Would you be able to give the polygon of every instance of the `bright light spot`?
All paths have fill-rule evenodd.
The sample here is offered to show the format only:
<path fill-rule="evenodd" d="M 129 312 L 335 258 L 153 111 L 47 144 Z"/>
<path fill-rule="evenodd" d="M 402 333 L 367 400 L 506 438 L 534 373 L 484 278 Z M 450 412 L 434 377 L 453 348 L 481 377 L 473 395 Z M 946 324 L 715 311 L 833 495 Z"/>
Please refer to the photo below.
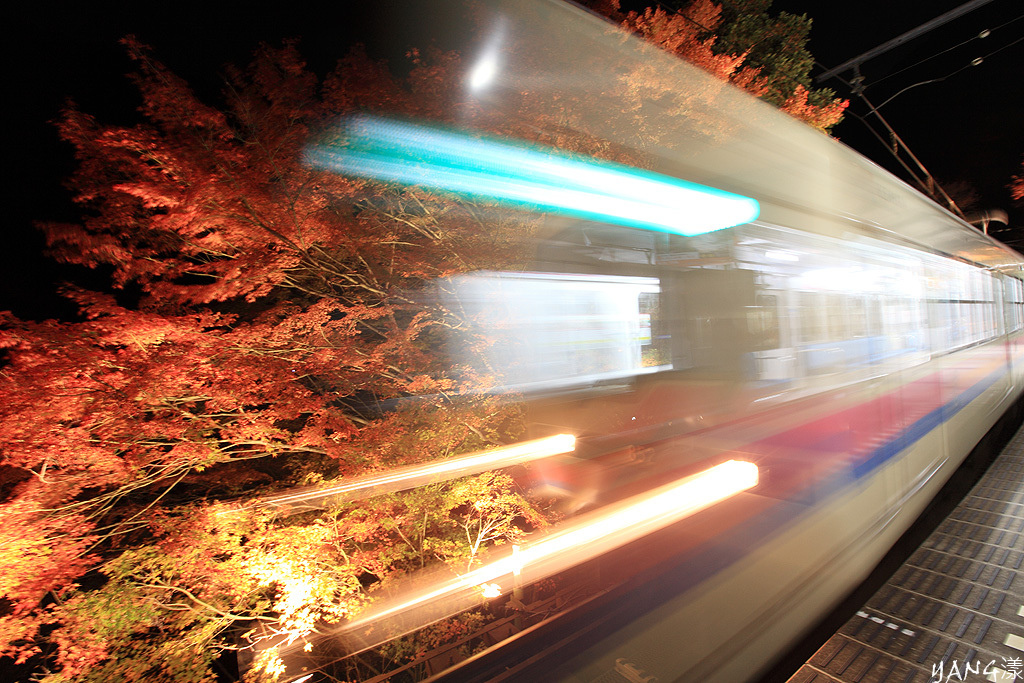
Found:
<path fill-rule="evenodd" d="M 481 588 L 483 597 L 488 598 L 494 598 L 498 597 L 502 594 L 500 585 L 495 583 L 485 583 L 478 587 Z"/>
<path fill-rule="evenodd" d="M 499 55 L 505 42 L 505 37 L 508 23 L 504 17 L 498 16 L 480 55 L 468 76 L 468 84 L 471 91 L 478 92 L 488 87 L 495 81 L 500 69 L 500 60 Z"/>
<path fill-rule="evenodd" d="M 479 137 L 416 124 L 357 115 L 346 125 L 347 143 L 346 147 L 311 147 L 303 154 L 306 164 L 354 176 L 429 188 L 495 201 L 530 210 L 540 210 L 664 232 L 695 235 L 749 222 L 760 214 L 757 200 L 617 163 L 571 156 L 555 149 Z"/>
<path fill-rule="evenodd" d="M 498 72 L 498 66 L 497 57 L 493 54 L 484 54 L 478 61 L 469 74 L 469 85 L 470 89 L 477 91 L 481 90 L 493 82 Z"/>

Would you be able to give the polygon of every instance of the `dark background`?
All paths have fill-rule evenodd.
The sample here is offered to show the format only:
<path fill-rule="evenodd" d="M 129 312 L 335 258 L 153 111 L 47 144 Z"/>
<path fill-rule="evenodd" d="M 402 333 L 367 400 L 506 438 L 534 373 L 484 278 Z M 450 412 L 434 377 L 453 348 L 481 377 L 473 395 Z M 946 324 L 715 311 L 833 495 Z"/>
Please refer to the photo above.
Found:
<path fill-rule="evenodd" d="M 321 3 L 236 4 L 213 1 L 206 3 L 73 2 L 33 2 L 7 11 L 6 71 L 8 124 L 5 186 L 9 189 L 0 270 L 0 306 L 23 318 L 72 317 L 75 310 L 55 293 L 60 282 L 70 280 L 100 289 L 107 284 L 103 274 L 60 265 L 42 257 L 44 242 L 33 221 L 74 221 L 78 214 L 62 184 L 75 166 L 71 148 L 60 141 L 52 123 L 69 97 L 104 123 L 130 123 L 136 120 L 137 94 L 125 76 L 133 68 L 118 40 L 129 32 L 154 47 L 156 57 L 191 84 L 206 101 L 215 101 L 220 89 L 223 64 L 246 64 L 261 40 L 278 45 L 283 38 L 298 37 L 300 51 L 317 72 L 326 72 L 354 41 L 365 42 L 372 53 L 386 42 L 421 47 L 412 24 L 402 23 L 403 2 L 361 4 L 338 2 L 323 11 Z M 1011 205 L 1007 185 L 1020 168 L 1024 144 L 1024 42 L 1011 43 L 1024 37 L 1024 7 L 1019 0 L 994 0 L 987 5 L 863 65 L 868 95 L 876 106 L 901 89 L 918 82 L 948 75 L 980 56 L 986 60 L 938 82 L 910 89 L 880 110 L 939 182 L 967 183 L 980 196 L 980 207 L 1011 210 L 1011 228 L 994 236 L 1024 248 L 1024 211 Z M 824 67 L 832 67 L 962 4 L 962 0 L 857 0 L 775 0 L 771 12 L 805 13 L 814 20 L 809 50 Z M 850 116 L 832 132 L 845 143 L 907 180 L 887 150 L 854 115 Z M 850 112 L 867 117 L 867 105 L 852 97 Z M 852 95 L 840 80 L 827 82 L 843 98 Z M 987 39 L 969 40 L 986 27 L 993 32 Z M 898 71 L 939 53 L 944 54 L 913 68 Z"/>
<path fill-rule="evenodd" d="M 993 235 L 1024 249 L 1024 211 L 1012 205 L 1007 187 L 1013 175 L 1020 174 L 1024 145 L 1024 5 L 1020 0 L 995 0 L 861 65 L 866 87 L 865 95 L 940 183 L 954 189 L 957 184 L 970 186 L 979 196 L 979 209 L 999 208 L 1010 212 L 1012 230 Z M 935 0 L 926 3 L 903 0 L 842 2 L 823 0 L 774 0 L 772 10 L 807 15 L 813 19 L 809 48 L 820 66 L 814 74 L 836 66 L 963 4 L 966 0 Z M 865 117 L 874 128 L 883 130 L 864 103 L 840 80 L 832 79 L 822 84 L 851 99 L 848 117 L 831 132 L 847 144 L 906 181 L 910 180 L 888 151 L 853 114 Z M 888 98 L 920 82 L 944 77 L 942 81 L 910 88 L 882 107 Z M 992 32 L 986 39 L 976 38 L 984 28 Z M 985 58 L 979 66 L 968 66 L 975 57 Z M 848 72 L 840 76 L 847 81 L 853 76 Z"/>

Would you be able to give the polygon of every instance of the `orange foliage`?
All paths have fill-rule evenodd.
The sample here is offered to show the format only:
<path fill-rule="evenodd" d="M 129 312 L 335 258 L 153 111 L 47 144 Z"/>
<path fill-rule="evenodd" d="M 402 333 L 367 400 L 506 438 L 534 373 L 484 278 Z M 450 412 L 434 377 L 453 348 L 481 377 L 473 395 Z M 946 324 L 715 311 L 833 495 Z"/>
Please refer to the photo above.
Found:
<path fill-rule="evenodd" d="M 763 81 L 758 81 L 758 70 L 742 66 L 745 55 L 714 54 L 712 49 L 717 39 L 708 33 L 720 25 L 721 7 L 710 0 L 695 0 L 682 12 L 669 12 L 659 7 L 646 9 L 641 13 L 630 11 L 624 15 L 621 25 L 624 29 L 637 34 L 649 42 L 698 66 L 721 80 L 731 81 L 756 95 L 763 91 Z"/>
<path fill-rule="evenodd" d="M 46 650 L 43 664 L 68 680 L 205 680 L 226 632 L 256 622 L 288 641 L 304 637 L 319 623 L 352 615 L 368 597 L 359 576 L 384 577 L 420 564 L 390 549 L 410 533 L 371 505 L 359 520 L 383 531 L 359 541 L 339 535 L 333 516 L 293 523 L 251 516 L 219 517 L 193 501 L 236 496 L 272 482 L 291 485 L 482 448 L 516 436 L 506 408 L 487 397 L 456 400 L 450 395 L 478 379 L 437 352 L 438 330 L 458 323 L 414 294 L 428 281 L 472 268 L 496 267 L 514 257 L 528 223 L 481 223 L 466 204 L 336 176 L 301 164 L 304 145 L 331 135 L 339 118 L 354 111 L 380 109 L 425 118 L 442 116 L 458 56 L 438 53 L 419 60 L 404 83 L 356 50 L 322 81 L 307 70 L 293 45 L 261 49 L 248 69 L 229 69 L 226 108 L 209 107 L 134 39 L 125 44 L 139 68 L 134 78 L 143 98 L 141 123 L 129 127 L 104 125 L 70 105 L 59 125 L 61 136 L 74 147 L 80 165 L 70 182 L 85 216 L 82 223 L 43 225 L 52 253 L 64 262 L 111 269 L 115 288 L 134 287 L 143 295 L 137 306 L 122 306 L 112 296 L 68 289 L 84 318 L 78 322 L 31 323 L 0 316 L 0 347 L 7 355 L 0 381 L 0 446 L 4 487 L 0 501 L 0 595 L 10 603 L 0 618 L 1 654 L 23 661 Z M 454 515 L 431 528 L 430 559 L 465 559 L 471 551 L 450 491 L 434 488 L 422 505 Z M 413 393 L 426 396 L 408 409 L 385 406 Z M 515 514 L 535 517 L 525 500 Z"/>
<path fill-rule="evenodd" d="M 805 122 L 821 130 L 827 130 L 839 122 L 849 104 L 848 100 L 835 100 L 831 103 L 826 105 L 813 105 L 808 103 L 808 91 L 803 85 L 798 85 L 792 95 L 782 104 L 781 109 L 792 116 Z"/>
<path fill-rule="evenodd" d="M 1022 174 L 1013 176 L 1012 181 L 1009 186 L 1011 193 L 1011 197 L 1016 201 L 1024 200 L 1024 162 L 1022 162 Z"/>
<path fill-rule="evenodd" d="M 641 12 L 634 11 L 622 12 L 618 0 L 593 3 L 594 9 L 620 24 L 623 29 L 636 34 L 645 40 L 697 66 L 714 76 L 759 97 L 768 91 L 768 84 L 760 69 L 744 65 L 747 54 L 716 54 L 714 48 L 717 40 L 714 33 L 722 24 L 722 7 L 711 0 L 693 0 L 680 10 L 671 12 L 659 7 L 649 7 Z M 786 113 L 825 132 L 840 121 L 849 101 L 837 99 L 827 104 L 817 105 L 808 103 L 808 89 L 799 84 L 780 108 Z"/>

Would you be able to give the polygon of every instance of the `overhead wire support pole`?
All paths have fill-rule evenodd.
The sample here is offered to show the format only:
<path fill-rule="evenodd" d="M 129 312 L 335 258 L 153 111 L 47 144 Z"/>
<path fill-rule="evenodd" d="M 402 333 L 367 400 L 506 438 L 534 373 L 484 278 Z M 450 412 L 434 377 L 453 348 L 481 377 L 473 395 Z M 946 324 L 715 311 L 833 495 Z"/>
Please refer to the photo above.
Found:
<path fill-rule="evenodd" d="M 891 147 L 877 131 L 869 124 L 865 118 L 851 112 L 893 155 L 896 160 L 915 182 L 935 200 L 935 189 L 941 193 L 950 211 L 964 218 L 962 210 L 957 206 L 955 202 L 938 184 L 924 165 L 912 152 L 909 147 L 864 94 L 863 78 L 859 75 L 859 69 L 854 66 L 855 76 L 851 83 L 839 76 L 835 77 L 864 101 L 868 108 L 870 113 L 876 116 L 890 135 Z M 901 146 L 923 173 L 927 180 L 923 180 L 898 153 Z M 824 66 L 816 62 L 817 66 Z"/>
<path fill-rule="evenodd" d="M 876 130 L 869 125 L 865 118 L 854 114 L 883 145 L 888 148 L 896 160 L 916 183 L 936 201 L 936 190 L 940 192 L 946 203 L 949 210 L 963 218 L 964 214 L 951 197 L 941 188 L 927 169 L 903 140 L 864 94 L 863 78 L 859 75 L 859 68 L 854 67 L 855 76 L 851 83 L 838 76 L 835 76 L 855 94 L 863 100 L 869 109 L 870 113 L 875 115 L 883 125 L 890 136 L 892 147 L 888 144 Z M 927 180 L 923 180 L 918 175 L 898 153 L 901 146 L 923 173 Z"/>
<path fill-rule="evenodd" d="M 896 158 L 925 191 L 935 199 L 940 195 L 950 211 L 962 217 L 963 213 L 952 198 L 939 185 L 931 174 L 865 95 L 864 79 L 860 72 L 861 64 L 948 22 L 991 2 L 991 0 L 971 0 L 862 54 L 826 71 L 815 78 L 815 82 L 819 83 L 852 69 L 854 76 L 848 84 L 855 95 L 859 96 L 887 130 L 895 147 L 892 152 Z M 923 182 L 899 157 L 898 150 L 901 146 L 925 176 L 928 182 Z"/>
<path fill-rule="evenodd" d="M 888 41 L 821 74 L 815 78 L 816 83 L 820 83 L 847 70 L 858 67 L 865 62 L 931 30 L 991 2 L 991 0 L 972 0 Z"/>
<path fill-rule="evenodd" d="M 928 183 L 921 181 L 904 163 L 905 167 L 928 194 L 935 198 L 936 193 L 940 194 L 950 211 L 963 218 L 964 214 L 955 202 L 935 180 L 932 175 L 902 139 L 866 97 L 862 89 L 857 94 L 865 103 L 887 130 L 895 144 L 903 149 L 925 175 Z"/>

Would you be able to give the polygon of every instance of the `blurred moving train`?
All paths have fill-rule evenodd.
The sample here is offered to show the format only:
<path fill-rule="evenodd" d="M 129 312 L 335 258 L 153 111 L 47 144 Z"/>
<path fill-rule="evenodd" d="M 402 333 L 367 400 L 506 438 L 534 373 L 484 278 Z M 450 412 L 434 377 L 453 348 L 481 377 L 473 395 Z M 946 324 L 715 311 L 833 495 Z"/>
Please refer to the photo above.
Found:
<path fill-rule="evenodd" d="M 741 681 L 755 678 L 866 576 L 986 433 L 1020 396 L 1024 366 L 1024 258 L 993 241 L 843 145 L 570 4 L 547 2 L 489 4 L 467 33 L 466 87 L 475 103 L 460 130 L 507 128 L 513 141 L 530 106 L 530 127 L 545 119 L 554 128 L 537 135 L 602 141 L 619 158 L 637 160 L 631 167 L 416 123 L 362 119 L 342 151 L 314 151 L 309 162 L 346 173 L 507 201 L 510 213 L 540 217 L 528 257 L 520 269 L 469 273 L 437 285 L 439 296 L 495 339 L 486 362 L 502 372 L 492 389 L 524 401 L 531 438 L 574 434 L 575 452 L 534 460 L 519 476 L 537 492 L 563 499 L 569 518 L 608 507 L 730 459 L 755 463 L 759 484 L 655 532 L 637 536 L 596 559 L 579 554 L 604 581 L 601 592 L 449 670 L 452 679 Z M 715 221 L 721 206 L 700 206 L 701 197 L 747 202 L 740 213 Z M 450 35 L 458 12 L 439 12 L 434 22 Z"/>

